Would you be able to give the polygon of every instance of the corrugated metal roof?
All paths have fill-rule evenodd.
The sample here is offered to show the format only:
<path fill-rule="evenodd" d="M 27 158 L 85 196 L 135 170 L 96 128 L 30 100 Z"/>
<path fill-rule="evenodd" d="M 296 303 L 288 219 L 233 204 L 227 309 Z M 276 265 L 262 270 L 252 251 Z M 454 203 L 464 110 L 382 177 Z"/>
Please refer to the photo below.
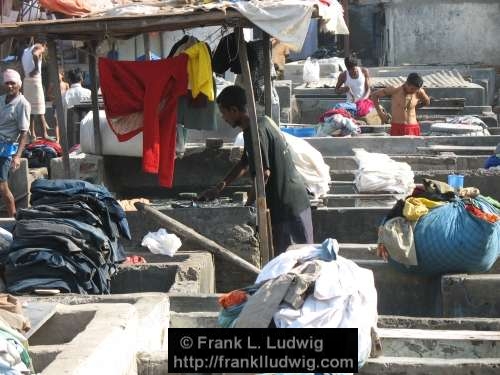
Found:
<path fill-rule="evenodd" d="M 464 79 L 464 78 L 457 70 L 443 71 L 438 72 L 422 76 L 424 83 L 424 87 L 434 88 L 447 87 L 454 87 L 458 88 L 463 87 L 471 87 L 476 85 Z M 402 84 L 406 81 L 406 77 L 400 76 L 399 77 L 383 78 L 372 77 L 373 85 L 377 87 L 398 86 Z"/>

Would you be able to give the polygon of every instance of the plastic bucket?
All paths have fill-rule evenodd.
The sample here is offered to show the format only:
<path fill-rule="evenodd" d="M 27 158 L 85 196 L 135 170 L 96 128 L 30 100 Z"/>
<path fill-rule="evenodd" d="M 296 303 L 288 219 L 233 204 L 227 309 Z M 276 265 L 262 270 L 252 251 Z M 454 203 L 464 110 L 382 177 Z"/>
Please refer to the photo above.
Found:
<path fill-rule="evenodd" d="M 448 184 L 457 190 L 463 188 L 464 184 L 464 177 L 463 175 L 453 174 L 452 175 L 448 175 Z"/>
<path fill-rule="evenodd" d="M 316 129 L 313 127 L 282 127 L 281 129 L 282 131 L 295 136 L 298 137 L 312 137 L 316 134 Z"/>

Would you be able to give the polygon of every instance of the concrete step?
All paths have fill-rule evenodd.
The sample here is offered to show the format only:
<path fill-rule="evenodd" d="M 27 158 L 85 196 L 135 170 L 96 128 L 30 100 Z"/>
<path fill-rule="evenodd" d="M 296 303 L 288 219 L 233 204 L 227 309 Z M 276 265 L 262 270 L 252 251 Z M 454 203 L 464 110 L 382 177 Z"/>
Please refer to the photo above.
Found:
<path fill-rule="evenodd" d="M 494 318 L 445 318 L 415 317 L 386 315 L 380 315 L 378 321 L 378 327 L 383 328 L 395 328 L 418 329 L 456 330 L 489 331 L 500 331 L 500 319 Z"/>
<path fill-rule="evenodd" d="M 146 252 L 139 251 L 129 255 L 138 255 L 142 256 L 146 259 L 147 263 L 143 264 L 121 264 L 118 271 L 111 280 L 111 293 L 116 294 L 131 293 L 154 292 L 185 292 L 194 294 L 201 293 L 210 293 L 215 291 L 215 268 L 212 254 L 204 251 L 179 251 L 172 257 L 168 257 L 164 255 L 157 255 Z"/>
<path fill-rule="evenodd" d="M 488 156 L 492 154 L 495 150 L 495 146 L 484 146 L 474 145 L 476 146 L 469 145 L 465 146 L 447 145 L 433 145 L 429 146 L 416 147 L 418 152 L 436 154 L 444 152 L 452 152 L 456 154 L 467 155 L 484 155 Z"/>
<path fill-rule="evenodd" d="M 378 332 L 382 342 L 383 354 L 390 357 L 397 357 L 438 358 L 444 359 L 477 358 L 500 358 L 500 331 L 479 331 L 420 329 L 380 328 Z"/>
<path fill-rule="evenodd" d="M 421 184 L 425 178 L 446 182 L 449 174 L 458 173 L 464 175 L 464 186 L 476 187 L 480 190 L 482 195 L 492 196 L 494 198 L 500 199 L 498 187 L 500 184 L 500 172 L 498 171 L 479 169 L 455 169 L 443 170 L 433 169 L 431 170 L 414 170 L 415 179 L 414 180 L 416 184 Z M 358 193 L 354 183 L 354 176 L 356 171 L 352 170 L 344 171 L 331 171 L 332 179 L 342 179 L 346 181 L 351 181 L 351 186 L 347 183 L 341 185 L 331 184 L 330 193 L 341 193 L 345 194 L 354 193 Z M 355 241 L 341 240 L 343 242 L 353 242 Z M 378 193 L 386 194 L 384 191 Z"/>
<path fill-rule="evenodd" d="M 409 137 L 399 137 L 381 136 L 373 137 L 365 136 L 367 137 L 334 138 L 336 137 L 322 138 L 306 138 L 305 140 L 322 153 L 323 157 L 348 156 L 354 156 L 353 148 L 362 148 L 369 152 L 385 153 L 391 155 L 418 155 L 417 147 L 423 147 L 435 145 L 476 146 L 496 146 L 500 141 L 500 136 L 443 136 Z"/>
<path fill-rule="evenodd" d="M 451 275 L 443 276 L 441 282 L 441 291 L 443 303 L 443 316 L 448 317 L 483 317 L 500 318 L 500 299 L 499 295 L 500 281 L 500 274 L 464 275 Z"/>
<path fill-rule="evenodd" d="M 408 317 L 441 317 L 443 312 L 443 303 L 447 306 L 447 311 L 451 310 L 453 306 L 449 300 L 455 298 L 454 294 L 450 294 L 450 287 L 445 288 L 446 280 L 458 276 L 429 277 L 403 273 L 395 269 L 384 261 L 376 257 L 374 250 L 375 244 L 340 244 L 340 255 L 350 258 L 360 266 L 371 270 L 374 274 L 375 283 L 378 293 L 378 310 L 381 315 L 398 315 Z M 171 310 L 177 313 L 183 313 L 192 312 L 201 313 L 209 311 L 218 312 L 219 308 L 216 295 L 212 294 L 200 296 L 190 296 L 185 295 L 171 295 Z M 491 317 L 500 316 L 500 304 L 490 308 L 490 315 L 479 312 L 475 314 L 458 313 L 465 310 L 455 310 L 455 315 L 448 314 L 444 316 L 453 317 L 476 316 Z M 493 273 L 500 272 L 500 262 L 497 262 L 491 274 L 484 275 L 484 277 L 500 277 Z M 493 288 L 499 285 L 494 283 L 492 287 L 487 287 L 485 293 L 492 293 Z M 422 325 L 415 325 L 408 328 L 425 327 Z M 444 298 L 440 295 L 443 289 Z M 462 278 L 467 275 L 457 275 Z M 355 259 L 362 256 L 364 259 Z M 195 314 L 194 319 L 199 319 Z"/>
<path fill-rule="evenodd" d="M 359 374 L 370 375 L 390 374 L 397 375 L 438 375 L 473 375 L 477 374 L 486 375 L 497 375 L 500 367 L 500 359 L 495 358 L 483 359 L 451 359 L 444 361 L 442 359 L 430 358 L 394 357 L 382 357 L 378 358 L 370 358 L 362 369 L 360 369 Z M 168 373 L 168 357 L 166 352 L 143 352 L 138 354 L 137 369 L 139 375 L 162 375 Z"/>
<path fill-rule="evenodd" d="M 392 159 L 398 162 L 404 162 L 409 164 L 414 171 L 443 170 L 466 170 L 482 168 L 488 156 L 484 155 L 456 155 L 450 153 L 446 155 L 442 154 L 438 155 L 401 155 L 391 156 Z M 335 174 L 335 171 L 344 171 L 348 170 L 355 171 L 359 167 L 354 156 L 337 156 L 335 157 L 324 157 L 325 163 L 330 166 L 331 171 Z"/>
<path fill-rule="evenodd" d="M 390 374 L 395 375 L 434 375 L 473 375 L 477 374 L 486 375 L 497 375 L 500 370 L 500 358 L 472 359 L 448 359 L 444 361 L 438 358 L 391 357 L 381 357 L 379 358 L 373 358 L 369 359 L 364 367 L 359 372 L 359 374 L 368 375 Z"/>

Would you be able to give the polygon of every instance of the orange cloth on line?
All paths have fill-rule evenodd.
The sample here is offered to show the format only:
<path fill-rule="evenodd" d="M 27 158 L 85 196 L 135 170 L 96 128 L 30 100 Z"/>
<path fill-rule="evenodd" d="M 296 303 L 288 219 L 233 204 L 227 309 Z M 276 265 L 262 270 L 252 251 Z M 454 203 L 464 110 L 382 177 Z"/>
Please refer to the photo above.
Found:
<path fill-rule="evenodd" d="M 466 210 L 470 212 L 471 214 L 480 219 L 482 219 L 490 223 L 495 223 L 500 220 L 499 216 L 495 214 L 483 212 L 482 210 L 478 208 L 473 205 L 466 205 Z"/>
<path fill-rule="evenodd" d="M 247 293 L 241 290 L 235 290 L 221 296 L 218 301 L 220 305 L 224 308 L 226 308 L 240 304 L 246 301 L 247 299 Z"/>
<path fill-rule="evenodd" d="M 393 123 L 391 124 L 390 135 L 393 136 L 419 136 L 421 135 L 420 130 L 420 126 L 417 122 L 417 124 L 405 124 Z"/>
<path fill-rule="evenodd" d="M 39 0 L 40 6 L 46 9 L 56 12 L 62 13 L 66 15 L 75 16 L 85 16 L 93 10 L 91 8 L 85 0 Z"/>

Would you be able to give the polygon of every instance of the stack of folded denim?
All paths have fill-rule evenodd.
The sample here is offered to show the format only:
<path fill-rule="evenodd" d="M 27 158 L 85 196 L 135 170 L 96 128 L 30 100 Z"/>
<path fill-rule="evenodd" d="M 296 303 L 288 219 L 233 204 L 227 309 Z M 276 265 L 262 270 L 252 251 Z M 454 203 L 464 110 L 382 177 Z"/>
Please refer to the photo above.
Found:
<path fill-rule="evenodd" d="M 84 294 L 102 294 L 110 292 L 110 278 L 116 272 L 117 264 L 125 260 L 123 248 L 118 241 L 120 237 L 131 239 L 128 223 L 122 208 L 105 187 L 78 180 L 35 180 L 31 187 L 31 208 L 19 210 L 16 217 L 17 221 L 13 233 L 13 241 L 8 251 L 0 254 L 0 259 L 6 268 L 4 273 L 7 289 L 11 293 L 28 293 L 36 289 L 58 289 L 62 291 Z"/>

